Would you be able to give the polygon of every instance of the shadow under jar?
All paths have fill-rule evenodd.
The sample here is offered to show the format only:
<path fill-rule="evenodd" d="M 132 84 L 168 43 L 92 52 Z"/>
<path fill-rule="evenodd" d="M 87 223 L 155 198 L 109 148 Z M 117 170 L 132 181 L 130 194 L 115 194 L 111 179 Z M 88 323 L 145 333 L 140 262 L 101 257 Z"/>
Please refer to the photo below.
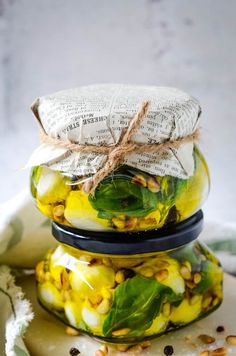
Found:
<path fill-rule="evenodd" d="M 125 344 L 153 338 L 165 333 L 178 329 L 206 316 L 217 308 L 222 303 L 222 288 L 223 272 L 219 262 L 210 250 L 197 239 L 202 227 L 203 213 L 200 211 L 188 219 L 172 228 L 164 228 L 157 231 L 134 233 L 127 233 L 126 237 L 118 233 L 116 239 L 110 239 L 110 232 L 102 233 L 82 231 L 53 223 L 53 234 L 60 243 L 56 249 L 48 253 L 44 260 L 37 265 L 36 273 L 38 298 L 41 304 L 50 312 L 60 318 L 63 322 L 92 336 L 108 342 Z"/>
<path fill-rule="evenodd" d="M 38 208 L 44 215 L 53 220 L 64 225 L 86 230 L 101 231 L 140 231 L 156 229 L 180 222 L 193 215 L 201 206 L 207 197 L 210 185 L 208 168 L 204 158 L 196 146 L 193 151 L 194 163 L 194 174 L 186 180 L 170 176 L 155 176 L 128 166 L 122 166 L 111 174 L 104 178 L 92 194 L 88 194 L 83 191 L 83 183 L 87 181 L 89 177 L 80 177 L 67 175 L 43 166 L 34 167 L 31 174 L 31 191 Z"/>

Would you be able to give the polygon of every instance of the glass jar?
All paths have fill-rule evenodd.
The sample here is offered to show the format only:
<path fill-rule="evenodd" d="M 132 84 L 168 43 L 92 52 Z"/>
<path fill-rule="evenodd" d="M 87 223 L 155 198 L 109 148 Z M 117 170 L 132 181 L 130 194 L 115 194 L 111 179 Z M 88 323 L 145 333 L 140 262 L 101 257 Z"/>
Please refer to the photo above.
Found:
<path fill-rule="evenodd" d="M 219 262 L 209 249 L 197 239 L 202 227 L 202 212 L 200 211 L 184 222 L 179 224 L 175 228 L 156 231 L 137 233 L 128 233 L 125 245 L 123 235 L 118 233 L 117 240 L 111 239 L 108 232 L 102 234 L 95 232 L 81 235 L 78 230 L 53 223 L 53 234 L 60 243 L 56 249 L 49 252 L 43 261 L 39 262 L 36 268 L 37 289 L 39 301 L 46 309 L 54 314 L 67 324 L 85 333 L 108 342 L 119 343 L 130 343 L 152 338 L 187 325 L 206 316 L 217 308 L 222 303 L 222 288 L 223 272 Z"/>
<path fill-rule="evenodd" d="M 209 174 L 206 162 L 199 150 L 195 147 L 193 153 L 195 165 L 194 175 L 187 179 L 181 179 L 170 176 L 155 176 L 127 166 L 122 166 L 110 175 L 104 178 L 93 194 L 85 194 L 82 189 L 86 177 L 69 176 L 42 166 L 34 167 L 31 176 L 31 192 L 40 211 L 49 218 L 64 225 L 75 227 L 81 229 L 95 231 L 139 231 L 155 229 L 180 222 L 194 214 L 200 207 L 207 197 L 209 190 Z"/>

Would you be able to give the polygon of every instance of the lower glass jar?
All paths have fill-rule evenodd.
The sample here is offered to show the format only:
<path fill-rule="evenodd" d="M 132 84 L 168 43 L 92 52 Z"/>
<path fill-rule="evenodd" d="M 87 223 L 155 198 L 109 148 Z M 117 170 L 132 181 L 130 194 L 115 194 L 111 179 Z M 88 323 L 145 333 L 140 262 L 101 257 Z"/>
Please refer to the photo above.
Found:
<path fill-rule="evenodd" d="M 202 224 L 202 213 L 199 212 L 173 230 L 162 229 L 158 233 L 154 231 L 140 234 L 134 233 L 129 235 L 125 243 L 112 243 L 109 237 L 96 233 L 96 239 L 92 236 L 79 234 L 76 230 L 55 224 L 53 228 L 54 236 L 61 242 L 55 250 L 49 252 L 43 261 L 39 262 L 36 268 L 37 290 L 40 303 L 48 310 L 60 318 L 63 322 L 92 336 L 114 343 L 130 343 L 152 338 L 187 325 L 192 322 L 206 316 L 217 308 L 222 303 L 222 288 L 223 272 L 218 260 L 206 246 L 197 240 Z M 87 250 L 83 249 L 87 243 Z"/>

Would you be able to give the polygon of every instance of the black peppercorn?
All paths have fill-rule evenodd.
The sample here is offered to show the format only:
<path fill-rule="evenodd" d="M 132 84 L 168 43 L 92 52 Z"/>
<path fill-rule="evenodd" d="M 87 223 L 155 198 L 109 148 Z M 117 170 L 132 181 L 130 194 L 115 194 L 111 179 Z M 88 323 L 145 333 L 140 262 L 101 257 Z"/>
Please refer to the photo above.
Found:
<path fill-rule="evenodd" d="M 164 350 L 164 354 L 167 356 L 169 356 L 173 355 L 174 351 L 173 347 L 170 345 L 166 345 L 168 346 L 165 346 Z"/>
<path fill-rule="evenodd" d="M 122 269 L 123 273 L 124 273 L 125 279 L 134 277 L 135 273 L 132 269 Z"/>
<path fill-rule="evenodd" d="M 224 326 L 218 326 L 216 330 L 216 331 L 220 333 L 220 332 L 224 332 L 225 331 Z"/>
<path fill-rule="evenodd" d="M 71 356 L 76 356 L 80 354 L 80 352 L 77 348 L 73 347 L 72 347 L 69 352 Z"/>

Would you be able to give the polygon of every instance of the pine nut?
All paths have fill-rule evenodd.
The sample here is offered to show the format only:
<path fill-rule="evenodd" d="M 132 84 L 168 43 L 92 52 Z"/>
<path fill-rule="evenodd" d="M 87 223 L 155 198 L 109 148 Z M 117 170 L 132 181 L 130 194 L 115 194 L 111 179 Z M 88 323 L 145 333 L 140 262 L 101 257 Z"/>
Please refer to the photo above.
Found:
<path fill-rule="evenodd" d="M 197 303 L 201 298 L 201 296 L 199 295 L 194 295 L 190 300 L 190 305 L 193 305 Z"/>
<path fill-rule="evenodd" d="M 144 267 L 139 270 L 141 271 L 139 271 L 142 276 L 147 277 L 152 277 L 154 274 L 154 270 L 150 267 Z"/>
<path fill-rule="evenodd" d="M 180 273 L 182 277 L 186 280 L 190 280 L 191 278 L 191 273 L 187 266 L 183 265 L 182 265 L 180 269 Z"/>
<path fill-rule="evenodd" d="M 194 282 L 188 280 L 187 282 L 186 280 L 186 284 L 189 289 L 192 289 L 196 287 L 196 284 L 195 286 Z"/>
<path fill-rule="evenodd" d="M 159 282 L 161 282 L 168 278 L 169 273 L 167 269 L 163 269 L 159 271 L 155 274 L 156 281 L 157 280 Z"/>
<path fill-rule="evenodd" d="M 112 264 L 110 258 L 106 257 L 105 256 L 102 260 L 102 262 L 105 266 L 109 267 L 113 265 Z"/>
<path fill-rule="evenodd" d="M 200 273 L 198 272 L 197 271 L 194 275 L 193 279 L 195 284 L 201 283 L 200 282 L 202 278 Z"/>
<path fill-rule="evenodd" d="M 144 341 L 140 343 L 140 344 L 143 349 L 145 349 L 151 346 L 151 342 L 149 341 Z"/>
<path fill-rule="evenodd" d="M 199 356 L 210 356 L 210 352 L 207 350 L 200 352 Z"/>
<path fill-rule="evenodd" d="M 210 355 L 213 356 L 226 356 L 227 354 L 227 349 L 225 347 L 221 347 L 216 349 L 212 351 L 211 351 Z"/>
<path fill-rule="evenodd" d="M 133 346 L 127 349 L 129 350 L 125 351 L 128 353 L 137 354 L 141 353 L 143 349 L 142 349 L 141 345 L 135 345 Z"/>
<path fill-rule="evenodd" d="M 206 297 L 203 301 L 202 306 L 204 309 L 207 309 L 210 305 L 213 299 L 211 296 Z"/>
<path fill-rule="evenodd" d="M 102 315 L 107 313 L 110 307 L 110 303 L 108 299 L 103 299 L 103 300 L 96 309 L 99 314 L 103 314 Z"/>
<path fill-rule="evenodd" d="M 115 336 L 122 336 L 127 334 L 131 331 L 130 330 L 129 328 L 122 328 L 124 329 L 119 329 L 112 332 L 112 335 Z"/>
<path fill-rule="evenodd" d="M 64 205 L 61 204 L 56 206 L 53 208 L 53 216 L 56 217 L 60 217 L 64 215 Z"/>
<path fill-rule="evenodd" d="M 147 181 L 147 186 L 150 191 L 154 193 L 158 192 L 160 189 L 160 185 L 154 177 L 149 177 Z"/>
<path fill-rule="evenodd" d="M 116 349 L 121 352 L 126 352 L 128 350 L 129 346 L 130 345 L 116 345 Z"/>
<path fill-rule="evenodd" d="M 215 297 L 217 298 L 214 298 L 212 305 L 213 307 L 219 304 L 219 300 L 220 302 L 219 298 Z"/>
<path fill-rule="evenodd" d="M 124 282 L 125 278 L 125 276 L 122 270 L 120 270 L 116 273 L 115 277 L 115 281 L 119 284 L 123 282 Z"/>
<path fill-rule="evenodd" d="M 146 179 L 141 175 L 136 175 L 132 178 L 131 182 L 141 186 L 146 187 L 147 185 Z"/>
<path fill-rule="evenodd" d="M 236 335 L 228 335 L 226 338 L 226 342 L 231 345 L 236 345 Z"/>
<path fill-rule="evenodd" d="M 169 317 L 169 316 L 171 312 L 171 306 L 169 302 L 165 302 L 167 303 L 164 303 L 162 310 L 162 312 L 165 317 Z"/>
<path fill-rule="evenodd" d="M 215 342 L 215 338 L 209 335 L 205 334 L 202 334 L 197 337 L 205 344 L 210 344 Z"/>

